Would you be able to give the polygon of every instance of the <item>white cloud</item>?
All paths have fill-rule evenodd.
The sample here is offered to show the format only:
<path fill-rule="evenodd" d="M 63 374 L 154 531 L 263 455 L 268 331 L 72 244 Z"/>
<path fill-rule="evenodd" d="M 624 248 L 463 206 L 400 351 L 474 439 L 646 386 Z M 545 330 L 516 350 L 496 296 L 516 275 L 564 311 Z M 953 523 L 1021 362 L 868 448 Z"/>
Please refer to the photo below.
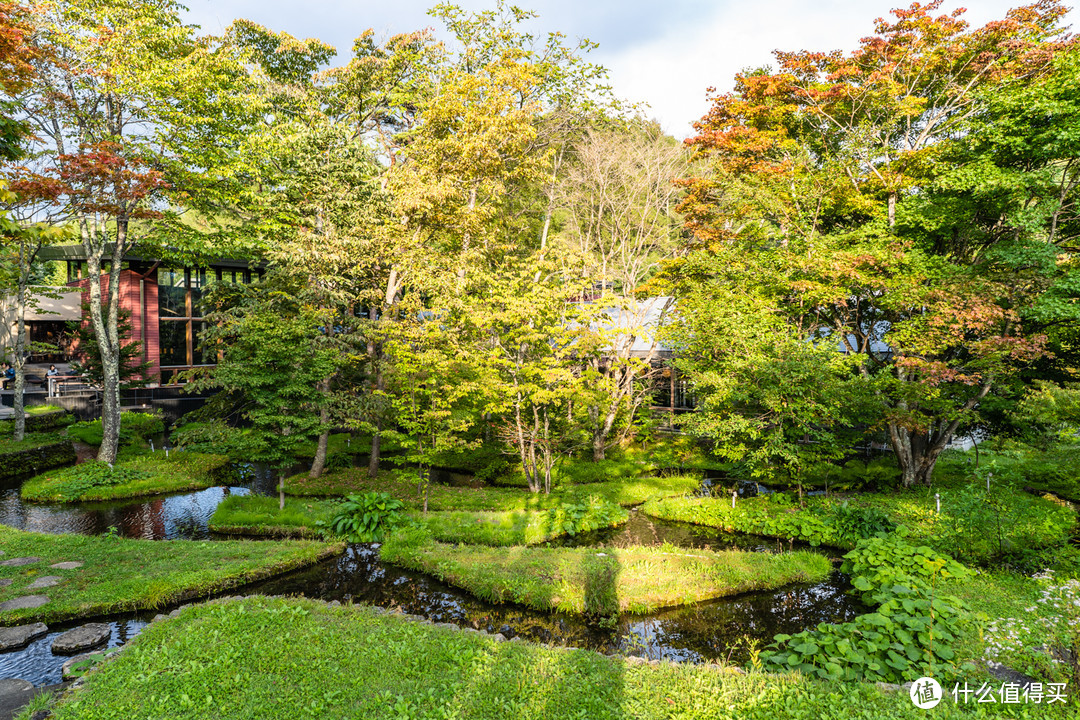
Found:
<path fill-rule="evenodd" d="M 704 17 L 693 29 L 682 28 L 616 53 L 605 54 L 601 48 L 600 59 L 610 70 L 616 93 L 629 100 L 649 102 L 648 114 L 660 121 L 665 130 L 679 137 L 685 137 L 693 133 L 691 123 L 707 111 L 706 87 L 713 86 L 722 92 L 732 89 L 734 75 L 741 70 L 773 63 L 772 50 L 853 50 L 861 37 L 873 34 L 873 19 L 887 15 L 891 7 L 905 4 L 896 0 L 817 0 L 770 0 L 766 2 L 718 5 L 712 15 Z M 1007 9 L 1018 4 L 1007 0 L 983 0 L 964 16 L 973 27 L 1003 17 Z M 954 3 L 944 9 L 952 11 Z"/>

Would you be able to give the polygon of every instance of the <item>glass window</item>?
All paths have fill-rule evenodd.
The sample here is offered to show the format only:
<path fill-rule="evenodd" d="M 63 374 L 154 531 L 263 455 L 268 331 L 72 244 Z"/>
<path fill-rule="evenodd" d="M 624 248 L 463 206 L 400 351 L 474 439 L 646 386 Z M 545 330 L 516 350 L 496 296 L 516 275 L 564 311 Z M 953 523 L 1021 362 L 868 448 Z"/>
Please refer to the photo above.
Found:
<path fill-rule="evenodd" d="M 189 271 L 189 282 L 191 290 L 192 306 L 192 317 L 200 317 L 203 315 L 202 298 L 204 290 L 208 287 L 207 282 L 207 271 L 204 269 L 193 269 Z"/>
<path fill-rule="evenodd" d="M 195 332 L 192 364 L 196 365 L 207 364 L 214 364 L 218 361 L 216 355 L 211 348 L 207 348 L 205 353 L 203 346 L 203 336 L 208 324 L 204 322 L 193 322 Z"/>
<path fill-rule="evenodd" d="M 182 365 L 187 365 L 187 334 L 188 322 L 184 321 L 161 319 L 159 323 L 159 334 L 160 362 L 161 366 Z"/>
<path fill-rule="evenodd" d="M 159 268 L 157 272 L 159 311 L 160 317 L 187 317 L 185 272 L 181 270 Z"/>

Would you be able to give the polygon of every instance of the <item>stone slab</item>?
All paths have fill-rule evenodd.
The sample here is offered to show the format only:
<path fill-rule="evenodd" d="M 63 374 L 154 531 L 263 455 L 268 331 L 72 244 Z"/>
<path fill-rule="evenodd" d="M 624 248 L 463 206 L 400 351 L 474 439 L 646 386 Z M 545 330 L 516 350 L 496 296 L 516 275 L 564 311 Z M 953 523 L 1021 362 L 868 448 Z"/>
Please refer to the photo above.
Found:
<path fill-rule="evenodd" d="M 9 586 L 15 581 L 10 578 L 4 578 L 0 580 L 0 588 Z"/>
<path fill-rule="evenodd" d="M 9 560 L 0 561 L 0 566 L 7 567 L 11 567 L 27 565 L 42 561 L 40 557 L 32 556 L 13 558 Z"/>
<path fill-rule="evenodd" d="M 52 644 L 52 651 L 56 654 L 70 654 L 90 649 L 107 641 L 111 634 L 111 625 L 104 623 L 89 623 L 66 632 L 56 638 Z"/>
<path fill-rule="evenodd" d="M 57 576 L 40 576 L 27 586 L 27 589 L 39 589 L 56 586 L 62 582 L 64 578 Z"/>
<path fill-rule="evenodd" d="M 42 622 L 17 626 L 0 628 L 0 652 L 17 649 L 24 647 L 34 640 L 48 633 L 48 627 Z"/>
<path fill-rule="evenodd" d="M 18 597 L 0 604 L 0 611 L 4 611 L 22 609 L 31 609 L 39 607 L 49 602 L 49 598 L 44 595 L 29 595 L 27 596 Z"/>
<path fill-rule="evenodd" d="M 34 685 L 26 680 L 11 678 L 0 679 L 0 695 L 4 695 L 20 693 L 33 689 Z"/>
<path fill-rule="evenodd" d="M 76 569 L 81 567 L 85 564 L 81 562 L 69 561 L 61 562 L 50 565 L 50 568 L 66 570 Z"/>
<path fill-rule="evenodd" d="M 106 656 L 106 653 L 99 651 L 79 654 L 72 657 L 63 663 L 61 670 L 63 680 L 70 680 L 75 678 L 70 674 L 74 665 L 84 660 L 89 659 L 96 655 L 99 656 Z"/>

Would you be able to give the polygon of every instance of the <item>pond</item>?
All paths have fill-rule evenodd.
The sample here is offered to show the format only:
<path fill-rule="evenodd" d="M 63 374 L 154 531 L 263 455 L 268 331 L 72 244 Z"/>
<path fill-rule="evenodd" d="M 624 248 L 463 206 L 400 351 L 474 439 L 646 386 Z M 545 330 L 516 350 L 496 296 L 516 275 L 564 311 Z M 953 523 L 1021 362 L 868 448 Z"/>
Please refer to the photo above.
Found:
<path fill-rule="evenodd" d="M 536 611 L 515 605 L 492 605 L 432 578 L 379 562 L 378 544 L 357 544 L 335 559 L 242 589 L 245 594 L 289 595 L 373 604 L 430 619 L 549 643 L 677 661 L 748 660 L 747 640 L 767 644 L 776 633 L 795 633 L 823 622 L 842 622 L 867 610 L 848 593 L 847 578 L 838 572 L 819 584 L 791 585 L 775 591 L 751 593 L 638 616 L 623 616 L 612 627 L 602 627 L 571 615 Z M 275 480 L 261 468 L 238 465 L 235 484 L 192 493 L 126 502 L 50 506 L 21 503 L 17 486 L 0 489 L 0 522 L 30 531 L 99 534 L 112 528 L 122 536 L 151 539 L 198 539 L 213 537 L 206 525 L 218 503 L 230 494 L 273 493 Z M 563 545 L 619 547 L 668 543 L 679 547 L 760 551 L 787 549 L 787 544 L 764 538 L 720 532 L 707 528 L 653 519 L 632 510 L 629 522 L 618 528 L 559 541 Z M 58 682 L 65 657 L 51 654 L 51 639 L 69 625 L 50 627 L 50 634 L 22 650 L 0 654 L 0 678 L 20 677 L 38 685 Z M 109 646 L 121 645 L 136 635 L 155 613 L 110 617 L 113 630 Z"/>

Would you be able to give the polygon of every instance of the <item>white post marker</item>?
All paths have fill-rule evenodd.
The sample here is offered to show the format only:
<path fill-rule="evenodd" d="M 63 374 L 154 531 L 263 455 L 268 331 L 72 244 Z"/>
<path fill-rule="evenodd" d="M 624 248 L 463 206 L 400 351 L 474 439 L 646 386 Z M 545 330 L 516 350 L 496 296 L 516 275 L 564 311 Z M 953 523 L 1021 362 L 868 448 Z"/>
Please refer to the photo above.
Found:
<path fill-rule="evenodd" d="M 737 491 L 733 490 L 732 495 L 732 507 L 734 510 L 736 503 Z"/>
<path fill-rule="evenodd" d="M 940 514 L 941 501 L 940 500 L 940 494 L 936 493 L 935 492 L 936 506 L 936 510 L 937 514 Z"/>

